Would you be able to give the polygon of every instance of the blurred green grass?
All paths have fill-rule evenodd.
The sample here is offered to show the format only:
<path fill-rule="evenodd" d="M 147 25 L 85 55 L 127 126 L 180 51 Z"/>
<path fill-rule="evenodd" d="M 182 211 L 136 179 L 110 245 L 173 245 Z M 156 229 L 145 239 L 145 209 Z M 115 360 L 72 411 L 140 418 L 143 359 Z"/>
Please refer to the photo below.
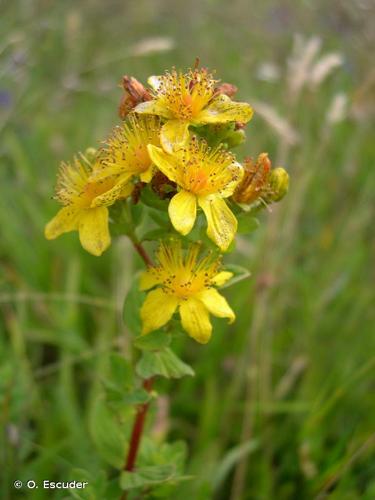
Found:
<path fill-rule="evenodd" d="M 194 379 L 159 384 L 160 391 L 170 396 L 169 432 L 172 439 L 188 439 L 189 448 L 188 470 L 196 479 L 181 486 L 177 494 L 186 499 L 303 499 L 328 497 L 341 500 L 374 498 L 374 399 L 370 389 L 374 374 L 374 267 L 373 196 L 375 185 L 370 113 L 374 100 L 370 69 L 371 2 L 291 2 L 201 1 L 181 2 L 141 0 L 135 3 L 90 1 L 84 2 L 15 1 L 2 2 L 0 58 L 0 285 L 1 335 L 0 395 L 2 499 L 19 498 L 12 485 L 15 479 L 71 479 L 74 468 L 87 469 L 95 478 L 104 467 L 89 433 L 90 423 L 109 352 L 115 346 L 130 356 L 129 337 L 121 319 L 121 304 L 135 270 L 141 266 L 126 240 L 117 240 L 100 260 L 83 252 L 74 233 L 49 243 L 43 239 L 43 226 L 58 208 L 51 199 L 58 163 L 80 150 L 97 145 L 117 122 L 116 110 L 121 91 L 117 87 L 124 73 L 143 79 L 172 66 L 189 67 L 199 55 L 203 64 L 217 69 L 218 76 L 239 86 L 239 99 L 265 103 L 287 120 L 299 135 L 299 142 L 292 145 L 257 113 L 247 128 L 248 141 L 238 156 L 266 151 L 292 175 L 289 197 L 262 217 L 262 227 L 250 237 L 239 239 L 237 262 L 251 269 L 252 279 L 227 291 L 239 319 L 232 327 L 217 323 L 211 344 L 201 348 L 186 338 L 179 346 L 181 356 L 193 364 L 197 375 Z M 345 60 L 316 90 L 305 89 L 296 101 L 288 90 L 286 75 L 295 33 L 322 38 L 322 53 L 338 51 Z M 325 126 L 326 111 L 337 93 L 344 93 L 348 100 L 348 114 L 335 125 Z M 153 53 L 143 42 L 156 37 L 170 37 L 172 49 Z M 259 68 L 267 61 L 281 73 L 276 80 L 259 78 Z M 47 499 L 48 489 L 29 492 L 32 499 Z"/>

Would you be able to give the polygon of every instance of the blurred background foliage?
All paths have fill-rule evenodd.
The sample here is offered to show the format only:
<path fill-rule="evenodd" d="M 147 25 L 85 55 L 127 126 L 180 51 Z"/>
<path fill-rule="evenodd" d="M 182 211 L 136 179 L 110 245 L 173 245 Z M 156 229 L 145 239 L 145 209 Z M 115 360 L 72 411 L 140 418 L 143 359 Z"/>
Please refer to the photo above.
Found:
<path fill-rule="evenodd" d="M 249 236 L 240 236 L 236 252 L 226 258 L 249 268 L 253 277 L 225 291 L 239 318 L 231 327 L 217 321 L 212 342 L 203 347 L 183 337 L 177 347 L 180 356 L 194 366 L 196 377 L 156 384 L 162 396 L 149 421 L 149 432 L 157 439 L 188 440 L 187 473 L 195 479 L 180 484 L 170 497 L 188 499 L 374 499 L 374 396 L 370 389 L 374 374 L 374 266 L 373 197 L 375 183 L 373 138 L 370 134 L 374 109 L 375 77 L 372 64 L 374 11 L 371 0 L 295 1 L 196 0 L 81 1 L 16 0 L 1 2 L 0 37 L 0 266 L 0 343 L 1 499 L 50 497 L 49 490 L 17 491 L 12 486 L 14 479 L 59 480 L 89 478 L 91 489 L 86 498 L 105 498 L 100 488 L 101 471 L 108 470 L 97 447 L 98 433 L 112 434 L 97 420 L 97 403 L 110 352 L 115 348 L 131 359 L 129 334 L 121 319 L 121 306 L 132 276 L 142 265 L 125 238 L 117 240 L 101 259 L 90 256 L 80 247 L 76 233 L 52 242 L 44 241 L 43 228 L 58 206 L 51 199 L 58 164 L 80 150 L 99 144 L 118 121 L 117 107 L 121 92 L 118 86 L 124 73 L 143 79 L 171 67 L 190 67 L 197 56 L 223 80 L 239 85 L 238 99 L 250 101 L 257 112 L 247 128 L 248 142 L 237 151 L 240 158 L 267 150 L 276 165 L 286 166 L 292 179 L 288 197 L 261 216 L 261 228 Z M 54 493 L 54 498 L 67 498 L 67 491 Z"/>

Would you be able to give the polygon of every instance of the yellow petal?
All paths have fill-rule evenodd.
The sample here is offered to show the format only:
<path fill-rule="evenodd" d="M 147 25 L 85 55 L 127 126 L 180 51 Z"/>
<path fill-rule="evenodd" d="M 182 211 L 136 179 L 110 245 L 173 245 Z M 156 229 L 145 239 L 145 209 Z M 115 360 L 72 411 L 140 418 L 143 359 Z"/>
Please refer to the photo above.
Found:
<path fill-rule="evenodd" d="M 212 315 L 222 318 L 228 318 L 230 323 L 234 322 L 235 316 L 233 311 L 230 307 L 225 298 L 214 288 L 210 288 L 202 291 L 196 296 L 202 301 L 204 305 Z"/>
<path fill-rule="evenodd" d="M 202 302 L 193 298 L 189 298 L 180 305 L 180 313 L 182 325 L 188 334 L 198 342 L 204 344 L 208 342 L 211 336 L 212 330 L 212 326 L 210 320 L 208 311 Z"/>
<path fill-rule="evenodd" d="M 237 121 L 243 123 L 247 123 L 251 118 L 253 114 L 253 111 L 250 105 L 246 103 L 233 102 L 228 96 L 220 95 L 211 102 L 207 107 L 202 110 L 194 120 L 195 123 L 224 123 Z"/>
<path fill-rule="evenodd" d="M 239 183 L 242 179 L 244 174 L 244 169 L 241 164 L 237 163 L 238 162 L 234 162 L 228 166 L 228 169 L 231 173 L 231 179 L 226 185 L 220 192 L 221 197 L 226 198 L 232 195 Z"/>
<path fill-rule="evenodd" d="M 157 100 L 152 100 L 150 101 L 142 102 L 135 107 L 134 112 L 142 114 L 148 114 L 157 115 L 162 117 L 168 119 L 172 118 L 173 116 L 170 111 Z"/>
<path fill-rule="evenodd" d="M 161 81 L 161 77 L 159 76 L 153 75 L 148 78 L 147 82 L 152 89 L 156 91 L 159 89 Z"/>
<path fill-rule="evenodd" d="M 118 198 L 121 199 L 127 198 L 127 197 L 131 195 L 134 189 L 134 184 L 133 184 L 129 182 L 124 185 L 123 186 L 119 194 Z"/>
<path fill-rule="evenodd" d="M 237 220 L 229 208 L 224 200 L 217 196 L 205 197 L 198 197 L 198 203 L 203 210 L 207 219 L 208 228 L 207 229 L 207 236 L 211 239 L 224 251 L 228 248 L 233 239 L 237 229 Z"/>
<path fill-rule="evenodd" d="M 160 288 L 159 288 L 148 293 L 146 299 L 141 308 L 140 314 L 141 316 L 143 326 L 142 330 L 142 334 L 146 334 L 163 326 L 171 319 L 178 305 L 178 300 L 175 296 L 167 294 Z"/>
<path fill-rule="evenodd" d="M 221 271 L 212 279 L 212 283 L 217 286 L 221 286 L 225 284 L 227 281 L 233 277 L 233 273 L 228 271 Z"/>
<path fill-rule="evenodd" d="M 181 149 L 186 145 L 189 140 L 189 129 L 188 131 L 189 124 L 188 122 L 177 120 L 169 120 L 162 126 L 160 138 L 161 144 L 164 150 L 169 153 L 173 153 Z"/>
<path fill-rule="evenodd" d="M 171 221 L 175 229 L 183 235 L 187 235 L 191 230 L 194 225 L 196 218 L 196 196 L 189 192 L 183 190 L 174 195 L 169 204 L 168 210 Z"/>
<path fill-rule="evenodd" d="M 45 237 L 49 240 L 57 238 L 60 235 L 67 232 L 73 231 L 78 229 L 79 216 L 81 212 L 79 209 L 73 208 L 68 206 L 59 210 L 56 216 L 46 225 L 45 230 Z"/>
<path fill-rule="evenodd" d="M 80 216 L 79 227 L 79 235 L 81 243 L 84 249 L 95 256 L 99 256 L 109 247 L 111 240 L 108 225 L 108 209 L 105 207 L 101 207 L 97 208 L 93 208 L 82 211 L 82 215 Z"/>
<path fill-rule="evenodd" d="M 112 188 L 100 195 L 94 198 L 91 203 L 91 208 L 100 207 L 104 207 L 109 206 L 116 202 L 119 199 L 124 197 L 124 192 L 125 194 L 131 189 L 126 186 L 132 176 L 133 175 L 127 173 L 120 177 L 116 184 Z"/>
<path fill-rule="evenodd" d="M 172 181 L 178 183 L 179 173 L 178 164 L 174 156 L 170 155 L 164 151 L 160 148 L 150 144 L 148 148 L 149 155 L 153 162 L 159 169 L 165 175 Z"/>
<path fill-rule="evenodd" d="M 142 182 L 149 183 L 152 179 L 154 172 L 154 168 L 150 167 L 145 171 L 140 174 L 140 179 Z"/>
<path fill-rule="evenodd" d="M 155 285 L 160 284 L 161 281 L 156 272 L 151 269 L 148 269 L 148 270 L 142 273 L 140 277 L 140 285 L 139 287 L 141 291 L 144 291 L 154 287 Z"/>

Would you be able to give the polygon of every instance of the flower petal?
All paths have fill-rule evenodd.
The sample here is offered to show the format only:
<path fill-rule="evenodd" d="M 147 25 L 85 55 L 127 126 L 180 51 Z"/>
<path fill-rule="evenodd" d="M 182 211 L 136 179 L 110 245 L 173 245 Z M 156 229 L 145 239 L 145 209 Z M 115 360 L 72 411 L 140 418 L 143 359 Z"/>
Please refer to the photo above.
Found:
<path fill-rule="evenodd" d="M 181 304 L 179 309 L 182 325 L 188 334 L 198 342 L 204 344 L 208 342 L 211 336 L 212 330 L 212 326 L 210 320 L 208 311 L 201 301 L 192 298 L 190 298 Z"/>
<path fill-rule="evenodd" d="M 231 196 L 242 179 L 244 174 L 244 169 L 241 164 L 237 162 L 233 162 L 230 166 L 229 164 L 227 171 L 231 173 L 231 179 L 224 188 L 220 190 L 220 196 L 224 198 Z"/>
<path fill-rule="evenodd" d="M 161 280 L 153 268 L 149 268 L 149 269 L 141 274 L 140 279 L 140 285 L 139 287 L 141 291 L 144 291 L 154 287 L 156 285 L 161 283 Z"/>
<path fill-rule="evenodd" d="M 175 158 L 164 151 L 160 148 L 150 144 L 148 146 L 148 150 L 150 157 L 155 165 L 159 168 L 159 170 L 163 173 L 172 181 L 178 183 L 179 175 L 179 171 L 177 162 Z"/>
<path fill-rule="evenodd" d="M 133 184 L 129 182 L 129 183 L 124 184 L 119 194 L 118 199 L 122 199 L 126 198 L 131 195 L 134 189 L 134 184 Z"/>
<path fill-rule="evenodd" d="M 228 271 L 221 271 L 211 280 L 213 284 L 220 287 L 220 286 L 224 285 L 227 281 L 233 277 L 233 273 Z"/>
<path fill-rule="evenodd" d="M 45 237 L 49 240 L 54 239 L 64 233 L 72 231 L 79 229 L 78 228 L 79 217 L 82 212 L 78 209 L 70 207 L 72 206 L 67 206 L 61 209 L 60 209 L 56 216 L 46 225 L 45 230 Z"/>
<path fill-rule="evenodd" d="M 234 102 L 227 95 L 218 95 L 208 106 L 202 110 L 194 120 L 195 123 L 224 123 L 238 121 L 236 122 L 246 123 L 251 119 L 253 112 L 251 106 L 247 103 Z"/>
<path fill-rule="evenodd" d="M 93 199 L 91 203 L 91 208 L 106 206 L 110 206 L 111 205 L 120 198 L 124 198 L 131 188 L 132 191 L 133 186 L 129 187 L 127 186 L 128 182 L 133 175 L 128 173 L 120 177 L 116 184 L 112 188 L 98 196 Z"/>
<path fill-rule="evenodd" d="M 139 104 L 135 107 L 134 112 L 142 114 L 148 114 L 157 115 L 167 119 L 174 118 L 170 111 L 157 100 L 151 100 L 149 101 L 143 102 Z"/>
<path fill-rule="evenodd" d="M 158 91 L 158 90 L 160 86 L 162 77 L 161 76 L 153 75 L 148 78 L 147 82 L 152 89 L 156 91 Z"/>
<path fill-rule="evenodd" d="M 108 209 L 105 207 L 99 207 L 97 208 L 92 208 L 82 211 L 82 215 L 80 216 L 79 227 L 79 235 L 81 243 L 84 249 L 96 256 L 100 256 L 109 246 L 111 242 L 111 239 L 108 226 Z"/>
<path fill-rule="evenodd" d="M 147 183 L 149 183 L 152 179 L 155 170 L 152 166 L 143 172 L 139 175 L 141 181 Z"/>
<path fill-rule="evenodd" d="M 162 126 L 161 131 L 160 138 L 161 144 L 164 150 L 169 153 L 173 153 L 181 149 L 185 146 L 189 139 L 189 129 L 188 131 L 189 124 L 188 122 L 177 120 L 169 120 Z"/>
<path fill-rule="evenodd" d="M 196 218 L 196 196 L 189 192 L 183 190 L 174 195 L 169 204 L 168 210 L 171 221 L 175 229 L 183 235 L 187 235 L 191 230 L 194 225 Z"/>
<path fill-rule="evenodd" d="M 229 305 L 224 297 L 214 288 L 209 288 L 200 292 L 197 296 L 203 303 L 210 313 L 217 317 L 224 318 L 228 318 L 230 323 L 234 322 L 235 316 L 233 311 Z"/>
<path fill-rule="evenodd" d="M 223 199 L 217 196 L 206 197 L 200 196 L 198 200 L 199 205 L 203 210 L 207 219 L 208 228 L 207 229 L 207 236 L 211 239 L 224 251 L 228 248 L 233 239 L 237 229 L 237 220 Z"/>
<path fill-rule="evenodd" d="M 163 326 L 171 319 L 178 305 L 178 300 L 175 296 L 167 294 L 160 288 L 150 291 L 142 305 L 140 313 L 143 325 L 142 334 L 146 334 Z"/>

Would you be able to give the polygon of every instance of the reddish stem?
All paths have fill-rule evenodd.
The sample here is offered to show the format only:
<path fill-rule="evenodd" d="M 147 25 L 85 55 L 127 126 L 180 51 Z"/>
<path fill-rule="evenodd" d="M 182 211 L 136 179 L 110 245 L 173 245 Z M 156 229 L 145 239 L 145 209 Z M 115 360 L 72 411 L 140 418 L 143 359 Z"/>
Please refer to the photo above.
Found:
<path fill-rule="evenodd" d="M 133 471 L 142 434 L 146 416 L 149 406 L 149 402 L 141 404 L 139 406 L 138 404 L 136 417 L 134 422 L 131 436 L 129 449 L 125 465 L 123 470 L 129 471 Z M 144 389 L 149 392 L 151 391 L 153 383 L 153 378 L 144 380 L 143 385 Z"/>
<path fill-rule="evenodd" d="M 136 414 L 132 430 L 128 452 L 124 466 L 124 471 L 132 472 L 134 469 L 136 461 L 147 413 L 150 403 L 148 402 L 137 406 Z M 152 261 L 143 247 L 142 244 L 132 239 L 133 244 L 139 255 L 140 255 L 147 266 L 153 266 Z M 154 379 L 151 377 L 143 381 L 143 387 L 147 392 L 151 392 Z M 127 496 L 126 490 L 122 495 L 121 500 L 126 500 Z"/>
<path fill-rule="evenodd" d="M 153 264 L 149 256 L 144 248 L 141 243 L 138 242 L 133 240 L 133 243 L 134 247 L 145 263 L 148 267 L 153 266 Z"/>

